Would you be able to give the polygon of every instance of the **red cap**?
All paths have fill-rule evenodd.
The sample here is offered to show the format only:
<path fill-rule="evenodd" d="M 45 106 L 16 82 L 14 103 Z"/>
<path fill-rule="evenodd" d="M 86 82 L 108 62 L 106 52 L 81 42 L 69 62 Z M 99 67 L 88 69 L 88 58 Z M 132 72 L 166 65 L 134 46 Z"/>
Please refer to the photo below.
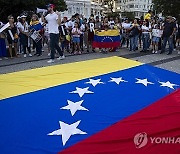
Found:
<path fill-rule="evenodd" d="M 53 8 L 54 10 L 55 6 L 54 4 L 49 4 L 48 3 L 47 8 Z"/>

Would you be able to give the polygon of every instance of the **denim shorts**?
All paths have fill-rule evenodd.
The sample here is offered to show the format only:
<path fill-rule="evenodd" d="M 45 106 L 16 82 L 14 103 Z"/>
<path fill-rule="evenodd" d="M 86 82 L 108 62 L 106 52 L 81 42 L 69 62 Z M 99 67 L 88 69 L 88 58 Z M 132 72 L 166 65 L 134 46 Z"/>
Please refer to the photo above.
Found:
<path fill-rule="evenodd" d="M 160 40 L 160 38 L 155 36 L 153 36 L 152 41 L 153 42 L 158 43 Z"/>
<path fill-rule="evenodd" d="M 80 43 L 80 38 L 78 37 L 73 37 L 73 43 Z"/>

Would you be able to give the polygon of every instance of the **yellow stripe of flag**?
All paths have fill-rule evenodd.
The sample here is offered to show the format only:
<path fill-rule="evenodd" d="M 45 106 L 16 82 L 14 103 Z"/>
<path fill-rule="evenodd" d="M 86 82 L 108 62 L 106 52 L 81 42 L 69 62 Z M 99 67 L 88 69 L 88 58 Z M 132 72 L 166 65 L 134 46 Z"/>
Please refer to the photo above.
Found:
<path fill-rule="evenodd" d="M 97 31 L 95 34 L 95 35 L 100 36 L 116 36 L 120 35 L 120 34 L 118 30 L 108 30 L 106 31 L 104 30 L 100 32 Z"/>
<path fill-rule="evenodd" d="M 3 99 L 23 94 L 55 86 L 79 80 L 96 76 L 129 68 L 141 65 L 141 63 L 134 61 L 118 57 L 112 57 L 108 58 L 105 58 L 85 61 L 67 64 L 63 64 L 54 66 L 50 66 L 42 68 L 38 68 L 36 69 L 23 71 L 12 73 L 0 75 L 0 99 Z"/>

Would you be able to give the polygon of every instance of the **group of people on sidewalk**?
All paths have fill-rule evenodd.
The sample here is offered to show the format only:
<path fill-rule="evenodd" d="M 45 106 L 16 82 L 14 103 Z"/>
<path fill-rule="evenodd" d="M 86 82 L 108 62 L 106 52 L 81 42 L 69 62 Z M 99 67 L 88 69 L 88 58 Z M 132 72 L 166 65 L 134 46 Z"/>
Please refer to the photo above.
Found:
<path fill-rule="evenodd" d="M 25 59 L 27 56 L 32 57 L 32 49 L 37 49 L 34 55 L 38 56 L 42 56 L 42 47 L 47 44 L 49 58 L 48 63 L 53 63 L 55 60 L 55 54 L 58 53 L 59 55 L 57 60 L 61 60 L 65 59 L 64 52 L 66 51 L 72 54 L 80 54 L 85 51 L 90 53 L 90 51 L 95 52 L 95 50 L 92 46 L 93 41 L 95 33 L 99 31 L 111 29 L 115 29 L 119 31 L 121 46 L 120 44 L 119 48 L 126 47 L 131 51 L 137 51 L 140 47 L 144 48 L 139 52 L 146 52 L 151 49 L 153 54 L 159 53 L 161 54 L 165 52 L 168 43 L 169 47 L 168 51 L 168 55 L 172 54 L 173 50 L 178 49 L 180 45 L 180 25 L 175 17 L 169 16 L 164 20 L 156 18 L 154 18 L 151 11 L 142 19 L 135 19 L 130 22 L 128 18 L 123 20 L 117 17 L 116 18 L 110 17 L 103 17 L 95 16 L 91 15 L 89 19 L 84 18 L 78 14 L 73 15 L 71 19 L 67 19 L 66 17 L 62 18 L 60 12 L 54 11 L 55 7 L 52 3 L 47 6 L 48 12 L 47 14 L 42 13 L 41 15 L 34 13 L 31 17 L 30 23 L 27 20 L 27 16 L 23 14 L 17 18 L 17 23 L 12 15 L 7 16 L 9 26 L 0 34 L 0 60 L 7 59 L 6 44 L 7 43 L 10 58 L 19 57 L 19 54 L 23 54 Z M 0 21 L 0 28 L 5 25 Z"/>

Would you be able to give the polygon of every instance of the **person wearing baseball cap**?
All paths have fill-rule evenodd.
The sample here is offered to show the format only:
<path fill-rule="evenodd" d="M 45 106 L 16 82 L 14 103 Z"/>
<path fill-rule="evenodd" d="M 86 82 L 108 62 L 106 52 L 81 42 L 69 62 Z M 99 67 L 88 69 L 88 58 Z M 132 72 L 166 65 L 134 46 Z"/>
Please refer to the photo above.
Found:
<path fill-rule="evenodd" d="M 27 18 L 27 16 L 26 15 L 22 15 L 22 16 L 19 17 L 21 18 Z"/>
<path fill-rule="evenodd" d="M 50 35 L 50 43 L 51 55 L 51 59 L 47 62 L 49 63 L 53 63 L 55 58 L 55 49 L 57 50 L 60 56 L 60 57 L 56 59 L 61 60 L 65 58 L 65 56 L 64 56 L 62 51 L 59 46 L 59 30 L 58 28 L 61 23 L 61 20 L 60 13 L 56 11 L 55 13 L 54 11 L 55 5 L 53 4 L 49 4 L 47 5 L 48 13 L 50 13 L 46 16 L 44 17 L 42 14 L 42 20 L 43 22 L 47 22 L 48 24 L 48 32 Z"/>

